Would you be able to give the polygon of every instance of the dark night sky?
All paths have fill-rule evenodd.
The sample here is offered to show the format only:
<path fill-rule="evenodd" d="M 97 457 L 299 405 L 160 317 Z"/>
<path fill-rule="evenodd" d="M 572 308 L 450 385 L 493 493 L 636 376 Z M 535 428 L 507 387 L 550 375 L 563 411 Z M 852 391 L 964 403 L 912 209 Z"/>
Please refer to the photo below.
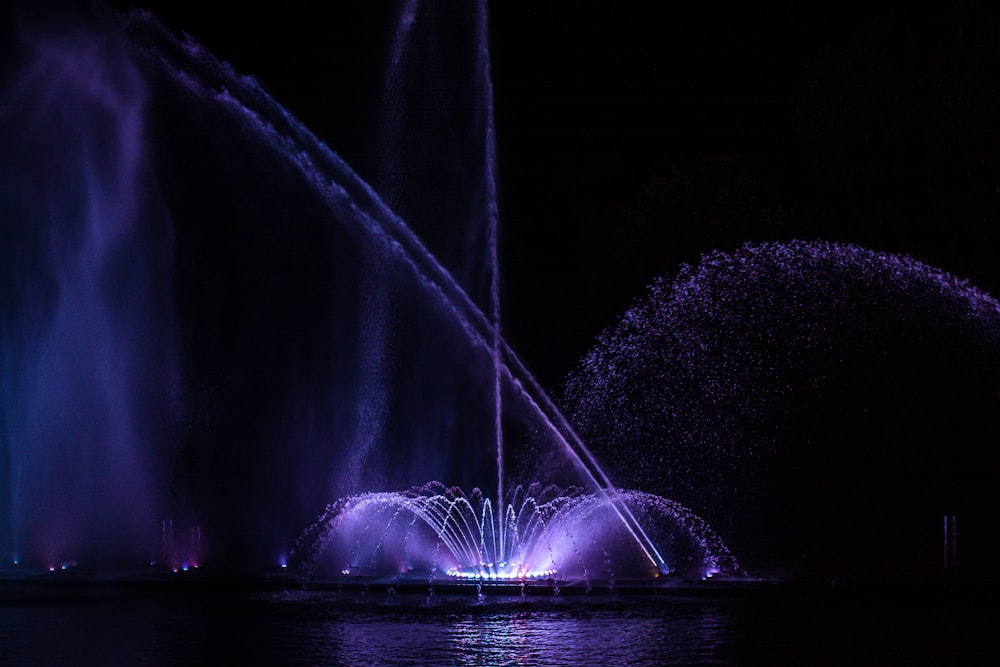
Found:
<path fill-rule="evenodd" d="M 994 291 L 1000 284 L 991 254 L 998 241 L 995 218 L 1000 170 L 995 83 L 1000 72 L 997 21 L 975 1 L 916 10 L 901 2 L 841 2 L 744 4 L 683 1 L 661 6 L 630 2 L 495 3 L 490 12 L 499 148 L 504 304 L 507 335 L 547 386 L 554 388 L 604 326 L 610 326 L 651 279 L 716 248 L 731 249 L 747 241 L 796 238 L 853 241 L 876 249 L 912 254 Z M 363 174 L 372 160 L 373 101 L 379 97 L 393 17 L 392 3 L 339 2 L 317 9 L 313 3 L 283 2 L 279 7 L 226 2 L 194 7 L 170 2 L 146 4 L 170 27 L 187 32 L 261 83 Z"/>
<path fill-rule="evenodd" d="M 1000 178 L 996 82 L 1000 76 L 1000 21 L 983 2 L 942 3 L 917 9 L 897 2 L 736 3 L 682 2 L 659 5 L 629 0 L 618 2 L 502 2 L 491 7 L 491 37 L 499 148 L 504 312 L 507 336 L 548 387 L 556 387 L 601 330 L 612 324 L 653 278 L 714 249 L 732 249 L 747 241 L 796 238 L 850 241 L 881 250 L 906 253 L 967 278 L 995 294 L 1000 286 L 993 255 L 1000 239 L 995 222 Z M 147 7 L 172 29 L 187 32 L 241 72 L 256 76 L 268 91 L 365 176 L 375 158 L 372 134 L 395 12 L 393 4 L 352 0 L 322 5 L 291 0 L 277 5 L 237 3 L 116 2 L 113 8 Z"/>

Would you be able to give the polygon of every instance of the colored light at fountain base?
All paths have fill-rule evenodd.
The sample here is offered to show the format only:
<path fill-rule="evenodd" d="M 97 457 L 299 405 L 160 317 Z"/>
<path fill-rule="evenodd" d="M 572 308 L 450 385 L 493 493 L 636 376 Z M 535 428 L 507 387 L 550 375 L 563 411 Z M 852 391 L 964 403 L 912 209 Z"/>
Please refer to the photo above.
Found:
<path fill-rule="evenodd" d="M 491 563 L 478 566 L 455 567 L 446 571 L 447 576 L 458 579 L 484 581 L 520 581 L 552 578 L 557 572 L 555 568 L 545 569 L 534 569 L 523 564 L 501 563 L 497 565 Z"/>

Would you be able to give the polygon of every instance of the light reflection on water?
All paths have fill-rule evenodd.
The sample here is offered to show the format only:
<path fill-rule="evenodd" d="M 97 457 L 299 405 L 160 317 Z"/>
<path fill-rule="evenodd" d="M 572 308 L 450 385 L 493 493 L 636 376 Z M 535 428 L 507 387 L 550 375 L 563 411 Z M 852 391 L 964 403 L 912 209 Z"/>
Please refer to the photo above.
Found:
<path fill-rule="evenodd" d="M 814 664 L 999 664 L 995 627 L 1000 623 L 1000 612 L 982 610 L 976 597 L 951 600 L 917 595 L 856 597 L 643 598 L 573 597 L 487 598 L 483 605 L 473 597 L 419 597 L 299 592 L 245 594 L 232 591 L 49 591 L 40 596 L 11 595 L 0 586 L 0 665 L 180 665 L 255 664 L 282 665 L 513 665 Z"/>
<path fill-rule="evenodd" d="M 464 599 L 453 599 L 429 606 L 329 606 L 325 618 L 303 633 L 308 643 L 300 648 L 327 664 L 350 665 L 398 664 L 421 665 L 633 665 L 675 663 L 718 664 L 716 655 L 727 628 L 727 617 L 716 608 L 679 600 L 670 605 L 628 602 L 487 600 L 483 605 Z"/>
<path fill-rule="evenodd" d="M 593 614 L 501 614 L 478 618 L 468 615 L 452 625 L 449 632 L 458 665 L 506 664 L 522 666 L 537 665 L 628 664 L 713 663 L 723 622 L 717 614 L 687 607 L 682 614 L 669 614 L 659 617 L 638 616 L 607 611 Z"/>

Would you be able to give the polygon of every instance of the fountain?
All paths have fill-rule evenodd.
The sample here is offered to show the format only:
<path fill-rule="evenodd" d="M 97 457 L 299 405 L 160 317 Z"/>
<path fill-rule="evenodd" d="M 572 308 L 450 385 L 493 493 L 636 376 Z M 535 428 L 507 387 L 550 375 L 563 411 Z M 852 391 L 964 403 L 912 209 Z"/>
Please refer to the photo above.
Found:
<path fill-rule="evenodd" d="M 156 547 L 156 528 L 164 511 L 162 486 L 168 477 L 167 457 L 179 390 L 178 359 L 170 297 L 170 220 L 157 197 L 144 146 L 144 124 L 148 92 L 140 73 L 129 60 L 123 39 L 114 35 L 34 34 L 32 56 L 5 96 L 1 163 L 8 166 L 0 186 L 4 212 L 3 250 L 0 405 L 0 477 L 4 491 L 0 506 L 0 547 L 15 560 L 33 560 L 50 568 L 67 558 L 118 563 L 141 561 Z"/>
<path fill-rule="evenodd" d="M 6 199 L 15 203 L 6 251 L 3 398 L 3 477 L 10 491 L 2 508 L 3 548 L 13 562 L 41 567 L 69 561 L 97 571 L 147 563 L 172 569 L 197 562 L 253 569 L 288 561 L 296 537 L 333 497 L 354 517 L 372 489 L 411 487 L 435 476 L 471 489 L 495 474 L 495 499 L 481 506 L 498 516 L 478 522 L 482 549 L 488 533 L 493 546 L 465 564 L 453 552 L 449 571 L 532 554 L 516 517 L 562 530 L 545 538 L 552 560 L 571 523 L 615 521 L 654 572 L 671 570 L 640 517 L 649 515 L 682 531 L 691 514 L 671 504 L 616 490 L 553 402 L 502 337 L 500 326 L 495 155 L 484 4 L 475 17 L 475 80 L 486 96 L 470 126 L 482 143 L 481 188 L 470 196 L 473 226 L 487 229 L 485 248 L 491 267 L 487 289 L 477 292 L 474 278 L 456 279 L 411 229 L 354 171 L 260 88 L 187 38 L 177 37 L 144 12 L 94 19 L 71 34 L 39 27 L 28 39 L 25 73 L 6 97 L 5 163 L 33 166 L 4 182 Z M 509 455 L 503 446 L 520 435 L 547 449 L 548 480 L 590 489 L 516 502 L 541 509 L 533 519 L 506 500 Z M 703 530 L 701 561 L 714 564 L 725 547 Z M 378 507 L 418 508 L 409 493 L 384 493 Z M 418 3 L 407 3 L 402 24 L 419 15 Z M 316 533 L 332 543 L 327 526 Z M 566 518 L 549 514 L 565 505 Z"/>
<path fill-rule="evenodd" d="M 458 133 L 477 167 L 461 170 L 462 200 L 434 220 L 434 203 L 453 188 L 450 179 L 427 199 L 409 189 L 426 155 L 401 148 L 422 113 L 405 89 L 413 49 L 428 48 L 428 2 L 404 1 L 389 62 L 381 169 L 367 182 L 259 86 L 188 38 L 173 34 L 145 12 L 100 18 L 73 32 L 34 30 L 22 73 L 3 96 L 3 164 L 24 166 L 4 173 L 0 198 L 11 213 L 1 233 L 0 412 L 0 550 L 16 563 L 51 569 L 68 562 L 98 570 L 147 564 L 179 570 L 194 563 L 254 571 L 289 566 L 310 577 L 397 581 L 606 583 L 742 572 L 720 534 L 754 555 L 754 541 L 776 538 L 759 516 L 788 517 L 788 485 L 777 485 L 768 409 L 798 425 L 832 415 L 791 409 L 804 393 L 830 390 L 809 373 L 812 353 L 840 337 L 870 335 L 850 307 L 911 295 L 905 321 L 976 333 L 980 345 L 961 359 L 984 360 L 983 377 L 993 372 L 995 302 L 954 278 L 908 259 L 832 244 L 774 244 L 714 255 L 651 288 L 650 304 L 631 310 L 568 381 L 564 413 L 503 338 L 499 292 L 496 150 L 485 3 L 477 5 L 459 70 L 479 92 Z M 839 318 L 796 318 L 826 294 Z M 792 306 L 778 307 L 767 286 L 781 285 Z M 768 353 L 791 346 L 800 353 L 773 363 Z"/>
<path fill-rule="evenodd" d="M 478 487 L 471 494 L 479 500 L 479 520 L 469 520 L 476 512 L 458 488 L 444 493 L 369 493 L 342 499 L 329 506 L 321 519 L 300 539 L 307 569 L 311 572 L 320 552 L 333 540 L 331 534 L 380 523 L 376 517 L 387 511 L 394 520 L 401 512 L 421 519 L 420 525 L 431 528 L 437 539 L 435 553 L 444 545 L 453 562 L 443 572 L 452 578 L 531 579 L 539 572 L 566 575 L 566 567 L 556 567 L 557 556 L 551 532 L 525 534 L 520 521 L 557 526 L 561 541 L 577 532 L 582 541 L 595 532 L 585 529 L 581 517 L 591 517 L 598 508 L 615 516 L 627 533 L 627 541 L 636 545 L 656 574 L 673 572 L 621 493 L 615 489 L 565 419 L 509 348 L 504 345 L 500 332 L 500 309 L 497 248 L 498 212 L 495 170 L 496 149 L 485 2 L 478 5 L 472 79 L 481 90 L 481 101 L 474 115 L 483 166 L 472 207 L 473 228 L 485 227 L 488 231 L 487 253 L 491 266 L 488 296 L 489 317 L 473 312 L 481 330 L 475 333 L 483 347 L 489 347 L 493 362 L 494 440 L 496 452 L 497 482 L 496 502 L 483 501 Z M 589 512 L 583 513 L 569 500 L 578 496 L 556 494 L 557 500 L 540 501 L 528 495 L 522 508 L 532 507 L 527 514 L 505 503 L 503 405 L 504 380 L 512 382 L 571 455 L 597 493 L 587 496 Z M 415 25 L 420 19 L 421 2 L 404 2 L 390 61 L 390 114 L 394 121 L 389 130 L 396 129 L 401 116 L 400 76 Z M 701 537 L 702 550 L 716 549 L 698 556 L 698 565 L 688 569 L 700 576 L 707 571 L 719 572 L 715 563 L 724 559 L 729 570 L 738 568 L 720 540 Z M 540 558 L 540 550 L 549 552 L 549 569 L 525 565 Z M 692 513 L 679 507 L 670 515 L 676 526 L 685 526 L 683 518 Z M 406 181 L 399 173 L 400 156 L 394 158 L 389 180 Z M 456 284 L 450 289 L 474 311 L 479 311 Z M 384 537 L 368 548 L 384 552 Z M 576 517 L 570 529 L 568 516 Z M 574 549 L 582 566 L 579 549 Z M 373 562 L 370 571 L 379 571 Z M 350 565 L 341 572 L 351 573 Z M 391 130 L 382 136 L 395 136 Z"/>
<path fill-rule="evenodd" d="M 469 580 L 481 583 L 568 581 L 590 587 L 592 582 L 614 583 L 616 576 L 627 579 L 656 579 L 662 574 L 632 536 L 607 495 L 549 486 L 516 487 L 502 516 L 477 488 L 468 497 L 460 490 L 433 483 L 401 493 L 374 492 L 340 499 L 329 506 L 325 514 L 303 535 L 303 566 L 313 576 L 409 577 L 421 581 Z M 670 548 L 674 566 L 668 571 L 688 577 L 701 578 L 738 571 L 738 565 L 720 538 L 696 515 L 673 501 L 640 492 L 612 491 L 611 499 L 623 506 L 645 527 L 657 545 Z"/>

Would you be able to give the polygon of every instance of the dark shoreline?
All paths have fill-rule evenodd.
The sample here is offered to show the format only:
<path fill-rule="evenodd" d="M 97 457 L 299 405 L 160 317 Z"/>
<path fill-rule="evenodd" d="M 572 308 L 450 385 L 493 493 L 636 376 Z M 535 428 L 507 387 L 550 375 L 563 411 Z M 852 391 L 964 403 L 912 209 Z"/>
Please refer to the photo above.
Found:
<path fill-rule="evenodd" d="M 189 572 L 107 576 L 68 572 L 20 574 L 0 573 L 0 606 L 73 602 L 91 599 L 198 592 L 231 594 L 300 593 L 330 594 L 377 599 L 425 598 L 429 595 L 449 597 L 475 597 L 481 593 L 489 598 L 570 598 L 577 600 L 704 598 L 737 598 L 768 599 L 825 598 L 832 602 L 871 599 L 939 599 L 943 602 L 980 602 L 983 598 L 1000 594 L 1000 580 L 965 577 L 941 577 L 870 581 L 837 582 L 816 580 L 731 578 L 715 580 L 632 580 L 576 582 L 554 581 L 500 582 L 458 582 L 445 580 L 365 578 L 306 580 L 286 573 L 257 575 L 193 571 Z"/>

